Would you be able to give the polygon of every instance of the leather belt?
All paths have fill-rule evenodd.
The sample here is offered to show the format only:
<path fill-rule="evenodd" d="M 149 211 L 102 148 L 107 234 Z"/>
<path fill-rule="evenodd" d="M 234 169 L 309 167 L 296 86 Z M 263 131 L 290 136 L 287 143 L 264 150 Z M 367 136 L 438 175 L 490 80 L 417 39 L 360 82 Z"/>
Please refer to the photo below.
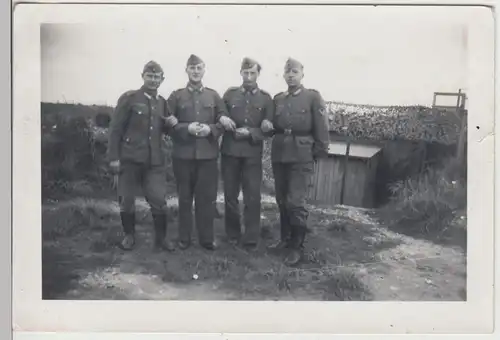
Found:
<path fill-rule="evenodd" d="M 294 131 L 291 129 L 286 129 L 276 128 L 275 130 L 275 134 L 280 134 L 298 136 L 310 136 L 311 134 L 311 132 L 307 131 Z"/>

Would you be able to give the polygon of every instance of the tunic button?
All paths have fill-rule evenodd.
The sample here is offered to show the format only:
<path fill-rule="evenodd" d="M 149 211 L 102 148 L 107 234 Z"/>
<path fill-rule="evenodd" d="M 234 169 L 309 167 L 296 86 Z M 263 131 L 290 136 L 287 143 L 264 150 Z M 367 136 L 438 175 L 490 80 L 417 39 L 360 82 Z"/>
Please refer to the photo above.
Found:
<path fill-rule="evenodd" d="M 151 126 L 150 129 L 153 130 L 153 126 Z"/>

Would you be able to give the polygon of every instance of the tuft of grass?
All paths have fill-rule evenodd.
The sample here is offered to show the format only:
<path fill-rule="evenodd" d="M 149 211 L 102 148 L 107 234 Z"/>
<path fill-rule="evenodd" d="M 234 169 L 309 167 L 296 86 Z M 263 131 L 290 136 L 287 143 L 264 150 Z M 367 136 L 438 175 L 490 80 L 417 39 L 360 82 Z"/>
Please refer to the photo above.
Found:
<path fill-rule="evenodd" d="M 389 217 L 391 221 L 390 225 L 399 231 L 407 234 L 424 236 L 439 241 L 456 226 L 461 226 L 462 231 L 466 232 L 463 223 L 458 224 L 456 220 L 464 222 L 465 217 L 467 192 L 466 191 L 466 180 L 461 174 L 462 170 L 452 159 L 448 159 L 439 167 L 429 169 L 418 176 L 394 183 L 390 187 L 392 194 L 391 202 L 383 209 L 383 214 Z"/>
<path fill-rule="evenodd" d="M 118 212 L 117 207 L 103 201 L 88 199 L 78 199 L 57 204 L 54 206 L 44 206 L 42 213 L 42 222 L 43 228 L 42 232 L 44 239 L 52 240 L 61 237 L 66 237 L 73 236 L 83 231 L 97 228 L 101 228 L 117 221 L 117 216 Z"/>

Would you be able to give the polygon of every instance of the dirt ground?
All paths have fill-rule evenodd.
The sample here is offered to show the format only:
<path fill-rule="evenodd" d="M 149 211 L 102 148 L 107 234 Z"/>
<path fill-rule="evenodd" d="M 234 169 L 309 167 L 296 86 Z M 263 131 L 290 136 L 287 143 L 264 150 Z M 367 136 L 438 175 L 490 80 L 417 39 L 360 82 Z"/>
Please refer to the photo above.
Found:
<path fill-rule="evenodd" d="M 195 244 L 189 250 L 158 254 L 152 251 L 152 224 L 145 201 L 138 199 L 138 246 L 133 252 L 124 252 L 116 247 L 121 231 L 118 207 L 114 201 L 103 198 L 89 199 L 78 198 L 45 204 L 43 210 L 43 299 L 61 299 L 220 300 L 378 300 L 420 301 L 431 300 L 466 300 L 466 257 L 464 249 L 459 246 L 437 244 L 422 238 L 416 238 L 389 230 L 379 219 L 376 212 L 348 207 L 337 207 L 333 209 L 311 208 L 311 229 L 306 242 L 306 261 L 297 268 L 289 268 L 282 264 L 283 254 L 268 251 L 266 247 L 277 239 L 279 230 L 276 204 L 273 197 L 263 196 L 261 243 L 258 250 L 250 253 L 224 242 L 223 217 L 216 219 L 216 234 L 220 249 L 214 252 L 203 250 Z M 177 233 L 176 198 L 169 199 L 170 212 L 169 237 L 175 238 Z M 222 196 L 217 200 L 222 210 Z"/>

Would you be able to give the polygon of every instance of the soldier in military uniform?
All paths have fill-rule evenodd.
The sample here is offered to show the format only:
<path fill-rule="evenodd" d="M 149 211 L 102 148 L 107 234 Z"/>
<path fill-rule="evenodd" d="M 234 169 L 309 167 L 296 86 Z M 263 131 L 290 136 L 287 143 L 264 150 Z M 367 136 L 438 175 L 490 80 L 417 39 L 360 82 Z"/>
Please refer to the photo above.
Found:
<path fill-rule="evenodd" d="M 307 228 L 308 211 L 305 205 L 309 182 L 313 173 L 314 162 L 317 158 L 326 156 L 329 142 L 328 121 L 325 111 L 325 104 L 319 92 L 315 90 L 305 88 L 302 84 L 303 74 L 303 65 L 296 60 L 289 58 L 286 63 L 284 73 L 284 78 L 288 85 L 287 91 L 274 95 L 275 111 L 273 122 L 274 134 L 271 151 L 271 158 L 275 183 L 276 199 L 280 209 L 281 239 L 273 248 L 288 248 L 289 252 L 285 260 L 288 265 L 296 265 L 302 258 L 302 250 Z"/>
<path fill-rule="evenodd" d="M 261 129 L 261 125 L 271 125 L 272 114 L 274 106 L 271 95 L 258 87 L 257 80 L 261 71 L 261 64 L 249 58 L 244 58 L 241 65 L 240 73 L 242 77 L 242 85 L 230 88 L 225 92 L 223 99 L 228 109 L 228 114 L 233 124 L 229 126 L 229 130 L 223 136 L 221 148 L 222 157 L 221 161 L 225 198 L 225 223 L 226 233 L 230 242 L 236 245 L 240 240 L 243 246 L 253 249 L 257 246 L 260 233 L 261 185 L 262 177 L 262 159 L 263 141 L 266 137 Z M 239 202 L 238 198 L 241 188 L 243 193 L 244 205 L 244 218 L 245 232 L 243 237 L 241 237 Z"/>
<path fill-rule="evenodd" d="M 172 138 L 173 144 L 173 166 L 177 184 L 179 204 L 179 247 L 186 250 L 191 244 L 193 198 L 195 202 L 195 220 L 200 246 L 213 251 L 216 247 L 214 240 L 214 220 L 216 208 L 216 199 L 218 184 L 218 173 L 219 139 L 225 129 L 218 119 L 227 112 L 223 101 L 216 91 L 210 88 L 203 86 L 202 81 L 205 71 L 205 63 L 198 56 L 192 55 L 188 58 L 186 69 L 189 80 L 187 86 L 174 91 L 167 100 L 169 108 L 173 114 L 168 120 L 170 126 L 173 126 Z"/>
<path fill-rule="evenodd" d="M 154 243 L 155 249 L 173 251 L 173 245 L 165 240 L 167 228 L 166 203 L 166 174 L 164 154 L 162 147 L 162 136 L 169 129 L 165 120 L 167 114 L 165 98 L 158 94 L 158 89 L 164 80 L 163 70 L 158 63 L 151 61 L 144 66 L 142 76 L 144 83 L 140 89 L 128 91 L 120 96 L 110 124 L 108 155 L 112 171 L 118 174 L 118 198 L 123 231 L 125 235 L 121 243 L 121 249 L 130 250 L 135 246 L 135 198 L 138 188 L 141 188 L 150 207 L 154 223 L 155 238 Z"/>

